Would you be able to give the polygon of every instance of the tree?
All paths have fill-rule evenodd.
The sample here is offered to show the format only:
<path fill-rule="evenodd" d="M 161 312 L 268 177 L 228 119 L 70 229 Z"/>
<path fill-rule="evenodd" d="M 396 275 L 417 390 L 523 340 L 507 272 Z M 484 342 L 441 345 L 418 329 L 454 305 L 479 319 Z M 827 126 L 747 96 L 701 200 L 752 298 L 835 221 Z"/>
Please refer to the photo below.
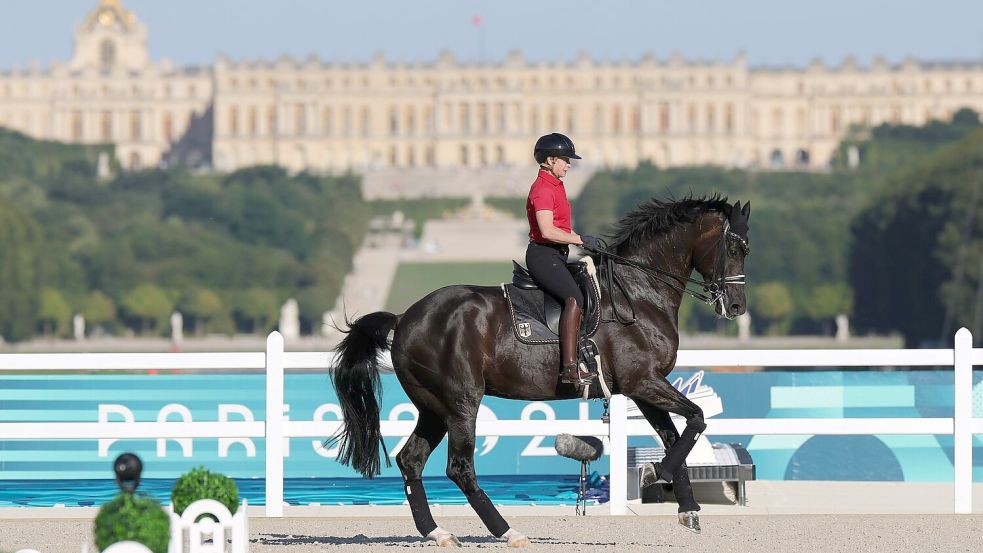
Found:
<path fill-rule="evenodd" d="M 61 292 L 52 288 L 45 288 L 41 290 L 40 299 L 40 304 L 37 318 L 43 327 L 43 333 L 45 336 L 54 335 L 60 335 L 67 327 L 72 315 L 71 309 Z"/>
<path fill-rule="evenodd" d="M 748 302 L 755 315 L 770 322 L 769 333 L 780 333 L 788 327 L 789 318 L 793 311 L 794 307 L 792 296 L 788 288 L 784 283 L 772 281 L 753 287 L 753 301 Z"/>
<path fill-rule="evenodd" d="M 88 323 L 95 325 L 110 323 L 115 320 L 117 315 L 115 305 L 109 297 L 99 290 L 96 290 L 89 293 L 84 299 L 82 303 L 81 313 Z"/>
<path fill-rule="evenodd" d="M 38 273 L 39 269 L 38 253 L 43 251 L 41 230 L 31 217 L 17 212 L 12 205 L 0 200 L 0 339 L 13 342 L 27 339 L 34 333 L 40 301 L 40 294 Z"/>
<path fill-rule="evenodd" d="M 883 192 L 860 213 L 851 228 L 854 240 L 850 252 L 850 283 L 856 293 L 854 324 L 858 330 L 882 332 L 901 331 L 909 348 L 952 340 L 951 329 L 967 325 L 977 337 L 983 330 L 983 298 L 979 252 L 983 246 L 983 171 L 983 134 L 981 130 L 912 164 L 892 177 Z"/>
<path fill-rule="evenodd" d="M 199 336 L 207 332 L 207 325 L 214 318 L 224 312 L 224 306 L 222 300 L 216 293 L 209 289 L 203 288 L 194 288 L 186 292 L 180 304 L 180 308 L 182 312 L 194 318 L 194 326 L 195 334 Z"/>
<path fill-rule="evenodd" d="M 146 283 L 138 286 L 124 295 L 121 304 L 128 313 L 139 320 L 139 330 L 141 334 L 147 329 L 147 321 L 151 323 L 151 328 L 161 328 L 173 310 L 173 303 L 164 291 L 153 283 Z"/>
<path fill-rule="evenodd" d="M 805 315 L 821 323 L 827 331 L 830 327 L 830 321 L 840 314 L 851 315 L 853 307 L 853 296 L 852 291 L 846 283 L 828 283 L 817 286 L 804 296 L 802 303 L 802 309 Z"/>
<path fill-rule="evenodd" d="M 270 322 L 278 316 L 279 306 L 275 295 L 269 290 L 258 288 L 251 288 L 240 294 L 237 302 L 236 311 L 240 318 L 251 323 L 252 332 L 262 331 L 270 326 Z"/>

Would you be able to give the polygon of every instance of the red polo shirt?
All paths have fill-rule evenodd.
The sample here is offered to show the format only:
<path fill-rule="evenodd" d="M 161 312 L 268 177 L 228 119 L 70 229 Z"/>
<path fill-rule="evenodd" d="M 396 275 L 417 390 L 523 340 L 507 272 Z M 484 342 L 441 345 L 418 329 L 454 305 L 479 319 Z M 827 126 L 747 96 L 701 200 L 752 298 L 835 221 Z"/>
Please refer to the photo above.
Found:
<path fill-rule="evenodd" d="M 547 243 L 551 242 L 542 236 L 535 215 L 536 211 L 548 210 L 553 212 L 553 225 L 558 228 L 567 232 L 571 232 L 571 207 L 566 195 L 565 189 L 562 181 L 547 171 L 540 170 L 537 178 L 531 186 L 526 205 L 527 215 L 530 227 L 529 237 L 533 242 Z"/>

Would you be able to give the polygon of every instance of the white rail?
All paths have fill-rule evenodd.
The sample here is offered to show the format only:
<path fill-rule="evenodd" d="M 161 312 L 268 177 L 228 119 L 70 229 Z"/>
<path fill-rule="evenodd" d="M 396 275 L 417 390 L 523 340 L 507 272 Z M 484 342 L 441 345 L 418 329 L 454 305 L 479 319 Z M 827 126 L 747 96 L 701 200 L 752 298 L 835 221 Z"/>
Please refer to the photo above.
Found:
<path fill-rule="evenodd" d="M 266 421 L 240 422 L 176 422 L 102 423 L 28 422 L 0 423 L 0 440 L 132 438 L 264 438 L 266 445 L 266 516 L 283 517 L 283 438 L 330 436 L 342 423 L 334 421 L 295 421 L 284 418 L 284 370 L 302 368 L 326 369 L 331 359 L 331 353 L 284 352 L 283 337 L 275 331 L 268 336 L 266 352 L 247 353 L 0 354 L 0 372 L 12 370 L 97 370 L 266 369 Z M 953 435 L 955 444 L 953 489 L 955 514 L 972 512 L 972 436 L 983 433 L 983 419 L 972 416 L 972 365 L 983 365 L 983 348 L 973 349 L 971 333 L 965 328 L 956 332 L 954 349 L 902 350 L 749 350 L 679 351 L 676 365 L 686 367 L 743 366 L 952 366 L 954 370 L 954 410 L 952 418 L 890 418 L 708 419 L 707 435 Z M 629 436 L 649 436 L 654 433 L 645 420 L 628 420 L 626 398 L 617 395 L 611 401 L 610 422 L 570 420 L 514 420 L 478 421 L 478 436 L 554 436 L 561 433 L 606 436 L 609 440 L 610 464 L 610 512 L 615 515 L 627 513 L 627 442 Z M 381 421 L 382 435 L 393 437 L 410 435 L 414 421 Z"/>

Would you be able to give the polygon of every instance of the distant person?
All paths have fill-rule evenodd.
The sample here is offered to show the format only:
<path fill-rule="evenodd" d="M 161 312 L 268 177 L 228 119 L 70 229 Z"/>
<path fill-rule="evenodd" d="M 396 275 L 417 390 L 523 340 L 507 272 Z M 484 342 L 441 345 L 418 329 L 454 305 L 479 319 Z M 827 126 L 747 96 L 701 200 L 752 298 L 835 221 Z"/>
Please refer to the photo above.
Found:
<path fill-rule="evenodd" d="M 577 348 L 584 305 L 584 296 L 566 266 L 570 244 L 578 245 L 590 250 L 598 250 L 598 238 L 573 232 L 571 222 L 572 211 L 562 180 L 571 167 L 571 159 L 582 159 L 576 154 L 573 142 L 564 134 L 552 133 L 538 138 L 534 148 L 534 157 L 539 166 L 539 173 L 528 194 L 526 209 L 530 228 L 526 259 L 529 272 L 540 288 L 558 300 L 562 308 L 559 330 L 561 357 L 561 382 L 582 384 L 592 379 L 592 373 L 581 368 L 577 361 Z"/>

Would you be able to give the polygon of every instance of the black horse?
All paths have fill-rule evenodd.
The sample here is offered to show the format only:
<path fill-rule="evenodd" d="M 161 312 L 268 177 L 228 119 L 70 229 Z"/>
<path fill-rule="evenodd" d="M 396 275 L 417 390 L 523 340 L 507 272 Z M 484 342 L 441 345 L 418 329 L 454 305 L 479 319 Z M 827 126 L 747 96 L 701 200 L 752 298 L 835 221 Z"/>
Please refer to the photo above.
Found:
<path fill-rule="evenodd" d="M 559 383 L 560 354 L 556 347 L 520 344 L 512 330 L 509 310 L 500 287 L 459 285 L 438 289 L 409 307 L 402 316 L 380 311 L 354 320 L 338 348 L 332 376 L 346 424 L 335 439 L 340 441 L 339 462 L 351 465 L 369 479 L 380 473 L 379 448 L 385 449 L 380 430 L 378 352 L 390 348 L 397 379 L 420 413 L 414 430 L 396 460 L 405 482 L 404 488 L 418 531 L 443 546 L 459 545 L 455 537 L 435 524 L 421 479 L 426 460 L 446 435 L 449 441 L 446 475 L 457 484 L 490 532 L 515 547 L 529 544 L 527 538 L 509 526 L 478 484 L 473 461 L 479 405 L 484 395 L 523 400 L 576 399 L 575 386 Z M 615 226 L 610 249 L 593 255 L 600 268 L 600 281 L 621 284 L 601 286 L 602 323 L 594 338 L 603 359 L 608 388 L 632 398 L 668 449 L 663 462 L 647 467 L 649 484 L 659 479 L 673 482 L 682 524 L 695 531 L 700 531 L 696 505 L 684 460 L 705 428 L 701 409 L 672 386 L 667 378 L 675 363 L 678 345 L 678 310 L 693 268 L 700 273 L 705 294 L 693 293 L 715 306 L 718 315 L 729 319 L 745 312 L 744 260 L 748 252 L 749 205 L 731 204 L 717 196 L 666 202 L 650 200 L 624 216 Z M 680 436 L 669 418 L 671 412 L 685 417 L 686 427 Z"/>

